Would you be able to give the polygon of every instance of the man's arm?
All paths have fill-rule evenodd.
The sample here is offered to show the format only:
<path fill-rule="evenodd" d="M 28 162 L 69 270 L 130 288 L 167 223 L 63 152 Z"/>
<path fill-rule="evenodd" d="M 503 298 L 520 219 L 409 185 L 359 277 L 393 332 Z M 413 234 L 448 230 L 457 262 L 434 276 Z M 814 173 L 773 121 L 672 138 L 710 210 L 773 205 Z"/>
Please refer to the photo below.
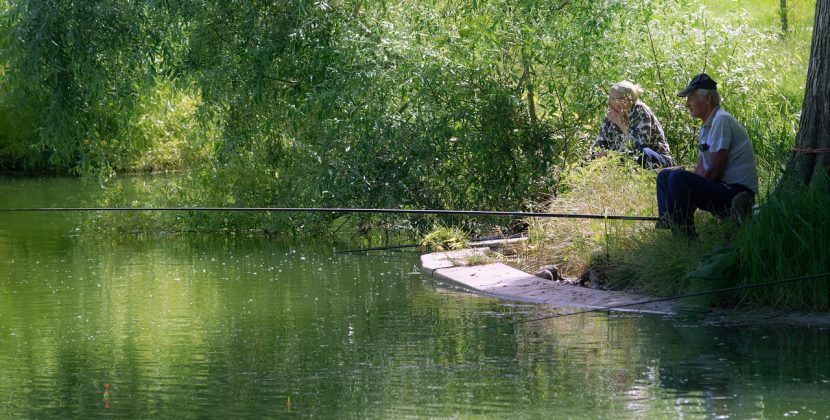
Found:
<path fill-rule="evenodd" d="M 708 164 L 708 169 L 704 170 L 703 165 L 702 156 L 699 156 L 697 165 L 695 171 L 697 174 L 711 181 L 715 182 L 720 180 L 724 172 L 729 151 L 729 149 L 722 149 L 709 155 Z"/>

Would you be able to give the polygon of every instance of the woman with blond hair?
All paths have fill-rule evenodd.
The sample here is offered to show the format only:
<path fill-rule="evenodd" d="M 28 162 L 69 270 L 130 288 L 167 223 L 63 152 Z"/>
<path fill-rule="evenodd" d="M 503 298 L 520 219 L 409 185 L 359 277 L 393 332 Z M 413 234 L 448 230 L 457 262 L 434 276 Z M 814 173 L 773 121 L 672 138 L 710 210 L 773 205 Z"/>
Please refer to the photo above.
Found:
<path fill-rule="evenodd" d="M 674 163 L 661 124 L 651 109 L 639 99 L 644 89 L 637 84 L 627 81 L 621 81 L 610 86 L 605 117 L 602 122 L 599 133 L 591 149 L 592 156 L 596 157 L 604 155 L 606 150 L 611 150 L 631 156 L 642 166 L 649 169 L 672 166 Z"/>

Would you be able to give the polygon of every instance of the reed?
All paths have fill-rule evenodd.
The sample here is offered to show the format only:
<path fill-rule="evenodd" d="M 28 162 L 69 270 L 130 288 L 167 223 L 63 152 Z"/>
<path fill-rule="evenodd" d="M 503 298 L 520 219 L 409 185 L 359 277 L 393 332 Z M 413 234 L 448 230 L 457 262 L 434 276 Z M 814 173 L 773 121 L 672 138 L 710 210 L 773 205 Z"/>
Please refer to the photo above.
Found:
<path fill-rule="evenodd" d="M 792 185 L 787 188 L 781 188 L 769 197 L 768 201 L 761 205 L 755 217 L 742 228 L 734 244 L 738 251 L 737 264 L 740 284 L 751 284 L 799 276 L 825 273 L 830 270 L 830 221 L 827 210 L 830 206 L 830 177 L 826 174 L 813 179 L 811 186 Z M 760 306 L 802 310 L 830 310 L 830 277 L 780 287 L 751 289 L 741 294 L 740 304 L 746 306 Z"/>

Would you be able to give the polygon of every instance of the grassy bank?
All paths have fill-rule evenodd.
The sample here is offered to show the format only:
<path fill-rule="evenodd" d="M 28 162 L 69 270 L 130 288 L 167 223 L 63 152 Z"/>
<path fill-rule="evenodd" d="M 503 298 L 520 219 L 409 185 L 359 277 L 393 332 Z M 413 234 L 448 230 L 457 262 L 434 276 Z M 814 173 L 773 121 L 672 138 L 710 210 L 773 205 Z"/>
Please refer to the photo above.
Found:
<path fill-rule="evenodd" d="M 594 273 L 592 287 L 630 290 L 658 296 L 670 296 L 689 293 L 692 280 L 688 275 L 697 269 L 703 257 L 716 249 L 729 257 L 721 262 L 722 269 L 707 273 L 719 288 L 770 282 L 796 277 L 826 273 L 830 263 L 830 223 L 825 214 L 830 205 L 830 180 L 823 176 L 808 187 L 793 186 L 771 195 L 758 205 L 755 216 L 738 228 L 728 219 L 720 220 L 704 212 L 696 212 L 696 223 L 701 237 L 695 241 L 675 236 L 668 231 L 655 229 L 653 222 L 632 221 L 557 219 L 530 219 L 530 241 L 519 248 L 516 254 L 500 257 L 502 261 L 531 273 L 543 265 L 555 264 L 566 278 L 576 279 L 589 271 Z M 576 213 L 650 216 L 655 214 L 654 182 L 655 174 L 614 158 L 596 160 L 573 172 L 571 182 L 573 188 L 545 205 L 540 211 Z M 830 279 L 824 278 L 777 286 L 747 289 L 729 297 L 721 304 L 785 309 L 822 311 L 830 309 Z"/>
<path fill-rule="evenodd" d="M 827 216 L 830 205 L 830 178 L 826 174 L 813 179 L 809 187 L 794 185 L 776 192 L 759 210 L 758 214 L 742 228 L 734 244 L 736 252 L 735 272 L 738 284 L 754 284 L 801 276 L 825 274 L 830 270 L 830 220 Z M 830 278 L 825 277 L 775 287 L 752 289 L 740 295 L 741 304 L 753 306 L 765 306 L 801 310 L 830 310 Z"/>
<path fill-rule="evenodd" d="M 650 294 L 667 295 L 685 292 L 689 283 L 682 278 L 696 266 L 701 256 L 725 240 L 725 233 L 730 227 L 728 223 L 699 212 L 696 219 L 701 240 L 694 242 L 676 238 L 668 231 L 654 229 L 654 222 L 632 221 L 564 219 L 536 219 L 530 221 L 530 241 L 509 263 L 531 273 L 544 264 L 556 264 L 565 277 L 575 278 L 593 269 L 601 278 L 601 287 L 636 290 Z M 654 197 L 655 173 L 644 170 L 617 156 L 593 161 L 574 171 L 569 177 L 572 189 L 544 205 L 543 211 L 588 214 L 605 214 L 639 216 L 652 216 L 656 214 L 656 201 Z"/>
<path fill-rule="evenodd" d="M 543 264 L 557 264 L 564 275 L 575 278 L 591 270 L 602 287 L 633 290 L 662 296 L 686 293 L 690 290 L 690 279 L 687 275 L 698 267 L 702 258 L 714 250 L 726 250 L 729 257 L 719 275 L 722 287 L 771 281 L 824 272 L 830 265 L 827 239 L 830 228 L 823 218 L 829 205 L 826 180 L 820 180 L 809 188 L 795 186 L 772 193 L 779 181 L 795 139 L 805 79 L 814 7 L 813 1 L 788 2 L 786 33 L 782 29 L 782 12 L 779 2 L 740 1 L 689 3 L 684 6 L 699 17 L 690 37 L 704 43 L 704 48 L 713 53 L 705 58 L 706 71 L 715 75 L 724 94 L 724 106 L 746 126 L 756 150 L 761 185 L 758 216 L 739 228 L 699 211 L 695 217 L 701 240 L 692 242 L 653 228 L 653 223 L 641 222 L 559 220 L 531 220 L 531 242 L 507 262 L 532 273 Z M 574 169 L 562 182 L 569 187 L 541 207 L 550 211 L 598 214 L 656 215 L 654 174 L 611 159 L 594 161 Z M 785 286 L 747 290 L 731 297 L 728 304 L 795 309 L 828 310 L 828 278 Z M 692 148 L 698 122 L 680 118 L 665 124 L 674 149 L 688 169 L 694 164 L 695 152 Z M 747 36 L 753 40 L 746 44 L 724 42 L 731 36 Z M 666 67 L 673 68 L 671 51 L 676 45 L 661 43 L 668 58 Z M 672 97 L 675 108 L 663 113 L 686 113 L 677 99 Z M 656 21 L 673 22 L 673 13 L 654 16 Z M 668 41 L 676 39 L 656 31 L 657 36 Z M 709 36 L 694 38 L 695 29 Z"/>

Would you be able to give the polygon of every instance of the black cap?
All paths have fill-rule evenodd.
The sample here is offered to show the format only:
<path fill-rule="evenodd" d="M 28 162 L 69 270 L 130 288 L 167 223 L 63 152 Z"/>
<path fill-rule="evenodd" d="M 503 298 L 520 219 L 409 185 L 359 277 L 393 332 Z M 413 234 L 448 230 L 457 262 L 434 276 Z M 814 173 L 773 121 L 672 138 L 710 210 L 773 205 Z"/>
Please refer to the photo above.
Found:
<path fill-rule="evenodd" d="M 686 88 L 681 91 L 676 95 L 683 97 L 687 96 L 691 93 L 699 89 L 704 89 L 715 90 L 717 85 L 715 81 L 711 79 L 709 75 L 705 73 L 701 73 L 693 77 Z"/>

